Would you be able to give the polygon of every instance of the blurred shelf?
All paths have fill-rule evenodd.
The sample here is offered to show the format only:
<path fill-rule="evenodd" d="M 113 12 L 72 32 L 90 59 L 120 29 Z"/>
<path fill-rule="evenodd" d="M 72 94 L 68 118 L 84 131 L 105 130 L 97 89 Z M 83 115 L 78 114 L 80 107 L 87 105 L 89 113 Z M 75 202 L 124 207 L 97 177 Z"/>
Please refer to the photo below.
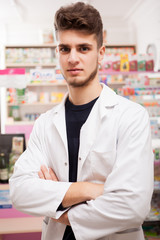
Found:
<path fill-rule="evenodd" d="M 1 184 L 0 182 L 0 190 L 8 190 L 9 188 L 9 184 L 8 183 L 6 184 Z"/>
<path fill-rule="evenodd" d="M 99 71 L 99 74 L 102 75 L 124 75 L 139 74 L 148 74 L 146 75 L 151 74 L 155 74 L 158 72 L 150 71 L 125 71 L 127 72 L 123 71 L 125 72 L 121 71 L 116 71 L 118 72 L 113 71 L 109 72 L 110 71 L 106 72 L 108 71 Z"/>
<path fill-rule="evenodd" d="M 34 102 L 36 103 L 31 103 L 17 104 L 13 104 L 9 103 L 6 105 L 11 106 L 54 106 L 58 104 L 59 104 L 59 102 L 55 103 L 50 102 L 48 103 Z"/>
<path fill-rule="evenodd" d="M 15 125 L 13 126 L 27 125 L 33 125 L 34 123 L 34 121 L 15 121 L 11 122 L 6 122 L 5 126 L 12 126 Z"/>
<path fill-rule="evenodd" d="M 9 63 L 11 64 L 7 63 L 6 64 L 6 68 L 22 67 L 26 68 L 29 67 L 27 68 L 36 67 L 56 67 L 56 64 L 54 63 L 42 64 L 44 63 Z"/>
<path fill-rule="evenodd" d="M 1 235 L 7 234 L 22 233 L 40 232 L 42 231 L 42 227 L 43 217 L 24 217 L 22 218 L 8 218 L 0 219 L 0 227 L 1 225 L 0 232 L 0 237 L 2 237 Z"/>
<path fill-rule="evenodd" d="M 118 82 L 119 81 L 115 82 L 117 81 L 113 82 L 107 82 L 107 85 L 110 86 L 124 85 L 125 85 L 125 82 L 124 81 Z"/>
<path fill-rule="evenodd" d="M 54 87 L 59 86 L 57 87 L 62 86 L 62 87 L 65 86 L 66 88 L 67 84 L 65 82 L 61 83 L 56 82 L 54 83 L 55 82 L 51 83 L 47 83 L 41 82 L 43 83 L 31 83 L 27 84 L 27 87 L 34 87 L 39 86 L 37 87 L 46 86 L 52 86 Z"/>
<path fill-rule="evenodd" d="M 8 45 L 4 47 L 6 48 L 53 48 L 51 47 L 55 48 L 57 45 L 55 43 L 51 43 L 49 44 L 48 42 L 47 44 L 43 44 L 33 45 L 35 44 L 31 45 Z"/>

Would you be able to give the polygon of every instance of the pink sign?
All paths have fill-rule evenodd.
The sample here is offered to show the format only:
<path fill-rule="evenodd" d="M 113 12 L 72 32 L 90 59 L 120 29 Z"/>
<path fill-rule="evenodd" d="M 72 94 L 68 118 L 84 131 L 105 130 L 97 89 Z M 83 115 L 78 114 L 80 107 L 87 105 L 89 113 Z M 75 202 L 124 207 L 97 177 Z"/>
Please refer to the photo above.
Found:
<path fill-rule="evenodd" d="M 25 68 L 12 68 L 8 69 L 0 70 L 0 87 L 13 88 L 17 88 L 21 89 L 26 87 L 27 85 L 27 79 L 25 73 Z"/>
<path fill-rule="evenodd" d="M 0 70 L 0 75 L 24 75 L 25 73 L 25 68 L 10 68 L 12 69 L 8 69 Z"/>

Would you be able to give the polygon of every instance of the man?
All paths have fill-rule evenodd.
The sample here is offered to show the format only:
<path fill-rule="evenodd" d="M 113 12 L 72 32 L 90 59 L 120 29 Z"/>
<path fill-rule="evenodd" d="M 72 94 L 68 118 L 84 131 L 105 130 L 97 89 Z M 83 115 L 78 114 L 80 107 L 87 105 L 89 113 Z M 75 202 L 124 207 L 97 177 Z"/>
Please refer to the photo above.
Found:
<path fill-rule="evenodd" d="M 98 11 L 90 5 L 79 2 L 59 9 L 55 16 L 55 27 L 58 44 L 57 50 L 62 73 L 68 85 L 68 93 L 60 104 L 38 118 L 31 134 L 27 149 L 15 164 L 15 170 L 10 182 L 10 187 L 12 202 L 16 208 L 29 214 L 45 216 L 42 235 L 42 239 L 49 240 L 73 239 L 82 240 L 143 240 L 144 238 L 141 226 L 149 211 L 153 187 L 153 157 L 151 143 L 149 119 L 145 109 L 137 104 L 117 95 L 105 85 L 99 83 L 98 68 L 103 58 L 105 50 L 103 43 L 103 30 L 101 18 Z"/>

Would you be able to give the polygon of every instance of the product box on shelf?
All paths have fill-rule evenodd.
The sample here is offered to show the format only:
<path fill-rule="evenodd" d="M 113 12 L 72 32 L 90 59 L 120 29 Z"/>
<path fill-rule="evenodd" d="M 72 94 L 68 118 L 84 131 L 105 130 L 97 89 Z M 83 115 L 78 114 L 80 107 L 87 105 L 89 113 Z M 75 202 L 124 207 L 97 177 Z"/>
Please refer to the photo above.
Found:
<path fill-rule="evenodd" d="M 113 59 L 112 67 L 113 71 L 117 71 L 115 72 L 120 71 L 121 58 L 119 54 L 115 54 L 114 58 Z"/>
<path fill-rule="evenodd" d="M 12 204 L 10 198 L 9 190 L 8 188 L 8 184 L 0 184 L 0 212 L 2 208 L 3 209 L 12 208 Z"/>
<path fill-rule="evenodd" d="M 158 148 L 154 148 L 153 153 L 154 151 L 154 179 L 155 181 L 160 183 L 160 147 Z M 160 188 L 159 189 L 160 191 Z"/>
<path fill-rule="evenodd" d="M 129 70 L 129 63 L 128 54 L 121 54 L 120 57 L 121 55 L 120 66 L 120 71 L 121 71 L 124 72 L 122 71 L 128 72 Z"/>
<path fill-rule="evenodd" d="M 138 69 L 137 58 L 136 54 L 130 54 L 129 57 L 129 70 L 132 71 L 137 71 Z"/>
<path fill-rule="evenodd" d="M 108 54 L 109 55 L 105 55 L 104 58 L 100 71 L 110 72 L 114 69 L 112 69 L 112 64 L 114 55 Z"/>
<path fill-rule="evenodd" d="M 9 190 L 0 190 L 0 209 L 12 208 L 12 204 L 10 199 Z"/>
<path fill-rule="evenodd" d="M 9 174 L 9 179 L 12 175 L 14 170 L 14 166 L 16 162 L 22 153 L 23 153 L 24 149 L 24 138 L 19 136 L 13 136 L 12 141 L 12 146 L 11 151 L 9 155 L 9 168 L 8 166 Z"/>
<path fill-rule="evenodd" d="M 54 83 L 56 78 L 55 74 L 55 70 L 53 69 L 47 69 L 37 68 L 35 69 L 30 69 L 30 83 Z"/>
<path fill-rule="evenodd" d="M 53 103 L 57 103 L 61 102 L 64 96 L 64 93 L 62 92 L 51 92 L 51 102 Z"/>
<path fill-rule="evenodd" d="M 49 47 L 36 47 L 32 46 L 20 47 L 16 47 L 12 46 L 14 47 L 6 47 L 5 56 L 6 54 L 6 65 L 17 64 L 22 65 L 24 64 L 28 65 L 33 64 L 33 65 L 40 64 L 45 65 L 50 64 L 54 64 L 55 62 L 55 55 L 53 50 Z"/>
<path fill-rule="evenodd" d="M 154 60 L 152 55 L 150 54 L 127 54 L 128 53 L 124 54 L 120 53 L 122 54 L 105 54 L 102 64 L 100 68 L 100 72 L 108 73 L 111 72 L 135 72 L 140 71 L 138 72 L 150 71 L 154 71 Z"/>
<path fill-rule="evenodd" d="M 154 118 L 150 118 L 151 131 L 152 139 L 160 139 L 160 124 L 159 119 Z M 155 109 L 151 110 L 153 111 L 154 110 L 155 112 Z M 158 110 L 156 111 L 159 111 L 159 107 Z"/>

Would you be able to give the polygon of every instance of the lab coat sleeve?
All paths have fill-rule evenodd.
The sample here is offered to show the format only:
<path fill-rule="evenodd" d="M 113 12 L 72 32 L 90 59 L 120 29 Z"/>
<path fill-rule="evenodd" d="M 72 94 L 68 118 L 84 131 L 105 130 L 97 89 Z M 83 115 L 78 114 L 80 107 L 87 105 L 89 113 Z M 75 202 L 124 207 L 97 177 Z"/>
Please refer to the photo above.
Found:
<path fill-rule="evenodd" d="M 148 114 L 145 109 L 140 106 L 137 110 L 129 109 L 124 113 L 119 122 L 117 145 L 116 161 L 111 172 L 107 178 L 104 187 L 104 194 L 95 200 L 89 201 L 85 204 L 78 205 L 70 209 L 68 213 L 69 220 L 77 240 L 89 240 L 100 239 L 111 234 L 138 227 L 142 224 L 150 209 L 150 203 L 153 190 L 153 154 L 151 145 L 150 124 Z"/>
<path fill-rule="evenodd" d="M 64 211 L 57 211 L 58 207 L 62 201 L 71 183 L 63 182 L 57 182 L 50 180 L 43 180 L 38 177 L 38 172 L 42 164 L 47 166 L 47 157 L 46 155 L 43 140 L 44 142 L 44 123 L 45 119 L 43 115 L 38 118 L 34 125 L 26 151 L 23 153 L 17 161 L 14 168 L 14 173 L 10 179 L 9 183 L 10 185 L 10 194 L 12 202 L 15 208 L 26 213 L 34 215 L 42 216 L 46 216 L 54 218 L 58 218 Z"/>

